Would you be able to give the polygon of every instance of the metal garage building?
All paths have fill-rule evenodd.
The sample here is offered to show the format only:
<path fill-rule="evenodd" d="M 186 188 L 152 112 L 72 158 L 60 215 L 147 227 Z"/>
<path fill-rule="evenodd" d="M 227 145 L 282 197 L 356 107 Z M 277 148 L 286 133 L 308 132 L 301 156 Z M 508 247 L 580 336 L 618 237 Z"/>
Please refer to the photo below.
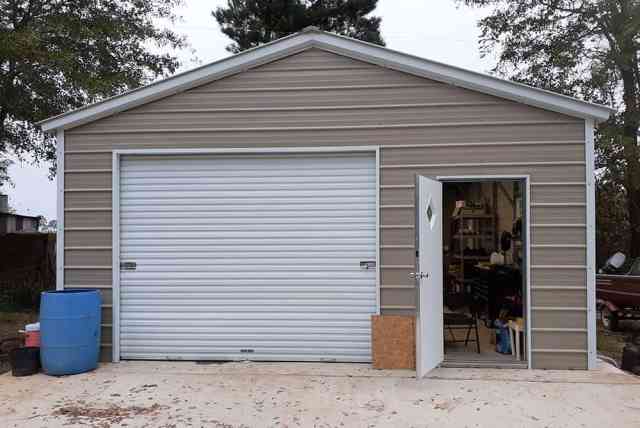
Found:
<path fill-rule="evenodd" d="M 104 101 L 41 122 L 44 131 L 58 134 L 59 228 L 58 287 L 95 287 L 103 290 L 103 342 L 105 359 L 236 359 L 371 362 L 371 315 L 380 314 L 415 315 L 417 305 L 416 284 L 408 275 L 416 270 L 416 175 L 429 177 L 520 178 L 528 189 L 527 292 L 528 365 L 535 368 L 589 368 L 595 363 L 593 127 L 611 114 L 608 108 L 419 58 L 310 28 L 294 35 Z"/>

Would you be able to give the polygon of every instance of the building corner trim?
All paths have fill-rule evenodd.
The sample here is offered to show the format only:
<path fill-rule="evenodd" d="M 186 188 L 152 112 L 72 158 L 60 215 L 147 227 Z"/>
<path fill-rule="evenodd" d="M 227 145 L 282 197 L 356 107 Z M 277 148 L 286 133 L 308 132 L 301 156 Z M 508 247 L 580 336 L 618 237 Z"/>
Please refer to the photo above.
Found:
<path fill-rule="evenodd" d="M 120 361 L 120 232 L 119 234 L 120 218 L 120 160 L 119 155 L 115 150 L 112 154 L 112 309 L 112 362 L 116 363 Z"/>
<path fill-rule="evenodd" d="M 587 248 L 586 257 L 587 273 L 586 271 L 587 291 L 587 317 L 588 369 L 591 370 L 595 369 L 597 364 L 597 337 L 596 314 L 596 220 L 595 193 L 595 144 L 594 140 L 595 124 L 593 120 L 585 120 L 585 150 L 586 172 L 586 192 L 587 214 L 586 240 Z"/>
<path fill-rule="evenodd" d="M 65 170 L 64 155 L 64 129 L 58 129 L 56 133 L 56 160 L 57 164 L 56 185 L 57 192 L 56 205 L 57 215 L 56 224 L 56 290 L 64 290 L 64 199 L 64 175 Z"/>

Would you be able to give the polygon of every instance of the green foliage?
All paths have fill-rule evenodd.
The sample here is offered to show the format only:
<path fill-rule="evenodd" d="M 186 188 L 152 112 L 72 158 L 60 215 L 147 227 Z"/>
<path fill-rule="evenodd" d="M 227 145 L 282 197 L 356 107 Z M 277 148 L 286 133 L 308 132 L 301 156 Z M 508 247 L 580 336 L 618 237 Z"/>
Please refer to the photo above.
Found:
<path fill-rule="evenodd" d="M 616 245 L 626 243 L 626 248 L 619 248 L 634 257 L 640 256 L 640 149 L 638 145 L 638 128 L 640 124 L 640 73 L 638 69 L 638 42 L 640 38 L 640 1 L 631 0 L 455 0 L 472 7 L 486 7 L 491 13 L 478 23 L 481 30 L 480 46 L 483 53 L 488 54 L 497 50 L 498 62 L 494 72 L 534 86 L 600 103 L 613 105 L 619 112 L 606 123 L 599 126 L 596 142 L 596 163 L 598 168 L 597 189 L 598 204 L 612 204 L 608 207 L 600 206 L 597 219 L 599 246 L 606 245 L 603 240 L 613 240 Z M 623 235 L 629 239 L 618 240 Z"/>
<path fill-rule="evenodd" d="M 366 17 L 376 8 L 377 0 L 228 0 L 226 7 L 218 7 L 213 13 L 223 32 L 235 42 L 226 48 L 235 53 L 266 43 L 299 31 L 308 26 L 315 26 L 323 30 L 378 44 L 385 45 L 379 30 L 381 19 L 377 17 Z"/>
<path fill-rule="evenodd" d="M 627 252 L 630 246 L 629 225 L 627 213 L 625 206 L 626 203 L 624 193 L 615 183 L 599 177 L 597 181 L 596 210 L 596 216 L 598 220 L 598 226 L 596 232 L 596 240 L 598 243 L 596 250 L 597 266 L 602 267 L 608 258 L 618 251 Z"/>
<path fill-rule="evenodd" d="M 111 0 L 99 1 L 77 0 L 0 0 L 0 184 L 6 179 L 7 155 L 11 152 L 19 157 L 29 154 L 36 160 L 55 161 L 55 141 L 53 137 L 44 135 L 34 126 L 35 122 L 63 112 L 140 86 L 155 78 L 174 72 L 179 65 L 178 61 L 170 55 L 151 53 L 150 45 L 178 48 L 184 46 L 184 40 L 173 31 L 159 28 L 157 20 L 174 20 L 173 10 L 182 0 Z"/>

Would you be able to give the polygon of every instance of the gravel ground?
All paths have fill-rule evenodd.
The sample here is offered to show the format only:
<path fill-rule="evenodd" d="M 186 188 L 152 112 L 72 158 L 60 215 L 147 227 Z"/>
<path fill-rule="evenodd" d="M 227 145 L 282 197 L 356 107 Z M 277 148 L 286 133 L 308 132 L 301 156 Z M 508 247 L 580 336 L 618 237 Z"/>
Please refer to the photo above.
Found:
<path fill-rule="evenodd" d="M 41 375 L 15 379 L 7 374 L 0 377 L 0 419 L 5 427 L 189 427 L 436 427 L 636 427 L 640 418 L 640 380 L 609 366 L 590 372 L 458 369 L 436 369 L 428 379 L 415 380 L 411 371 L 380 371 L 358 364 L 270 363 L 240 363 L 210 364 L 154 362 L 128 362 L 116 364 L 105 364 L 92 373 L 58 378 Z"/>

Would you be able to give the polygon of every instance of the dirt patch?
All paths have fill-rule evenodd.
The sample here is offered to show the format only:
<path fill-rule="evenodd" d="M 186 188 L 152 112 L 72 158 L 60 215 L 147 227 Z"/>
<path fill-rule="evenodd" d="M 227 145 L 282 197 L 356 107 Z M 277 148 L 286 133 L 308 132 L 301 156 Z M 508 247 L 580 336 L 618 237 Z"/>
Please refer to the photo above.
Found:
<path fill-rule="evenodd" d="M 147 407 L 137 406 L 121 407 L 114 404 L 110 406 L 102 408 L 89 406 L 84 402 L 76 402 L 72 404 L 65 405 L 56 409 L 53 413 L 54 416 L 66 417 L 68 424 L 82 424 L 97 428 L 107 428 L 116 425 L 121 425 L 125 420 L 136 417 L 143 416 L 157 416 L 161 410 L 168 408 L 157 403 Z"/>

